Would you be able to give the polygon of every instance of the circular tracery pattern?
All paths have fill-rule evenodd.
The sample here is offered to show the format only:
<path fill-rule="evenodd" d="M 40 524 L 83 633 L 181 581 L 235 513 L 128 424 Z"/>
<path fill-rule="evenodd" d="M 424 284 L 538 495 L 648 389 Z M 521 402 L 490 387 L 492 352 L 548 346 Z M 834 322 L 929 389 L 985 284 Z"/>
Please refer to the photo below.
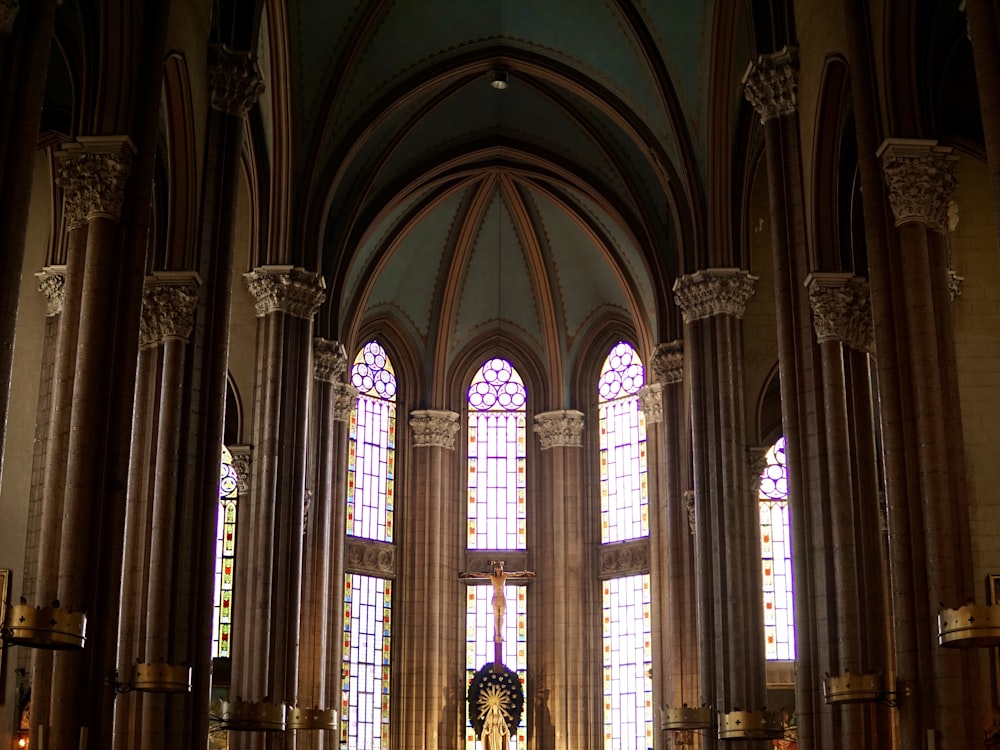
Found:
<path fill-rule="evenodd" d="M 509 362 L 501 358 L 494 358 L 485 362 L 474 379 L 469 389 L 468 400 L 471 407 L 476 410 L 494 410 L 516 411 L 524 409 L 527 395 L 525 386 L 517 373 Z"/>
<path fill-rule="evenodd" d="M 785 460 L 785 439 L 783 435 L 766 454 L 767 465 L 761 474 L 760 491 L 760 497 L 779 501 L 787 499 L 787 470 Z"/>
<path fill-rule="evenodd" d="M 396 379 L 392 366 L 384 349 L 376 341 L 370 341 L 359 353 L 352 367 L 351 374 L 351 383 L 360 393 L 388 400 L 394 399 L 396 392 Z"/>
<path fill-rule="evenodd" d="M 632 346 L 626 342 L 620 341 L 612 349 L 605 361 L 599 381 L 599 393 L 602 401 L 612 400 L 622 396 L 633 395 L 639 391 L 644 385 L 644 368 L 637 354 Z"/>

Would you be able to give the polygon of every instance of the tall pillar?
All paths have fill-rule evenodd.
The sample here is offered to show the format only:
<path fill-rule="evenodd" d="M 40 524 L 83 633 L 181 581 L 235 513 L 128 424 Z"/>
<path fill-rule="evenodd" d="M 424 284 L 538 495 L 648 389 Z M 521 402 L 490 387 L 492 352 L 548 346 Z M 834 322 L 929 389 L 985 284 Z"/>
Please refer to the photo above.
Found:
<path fill-rule="evenodd" d="M 236 573 L 241 583 L 235 599 L 233 686 L 236 695 L 247 701 L 295 705 L 298 686 L 298 648 L 301 596 L 302 549 L 307 443 L 312 382 L 313 316 L 325 298 L 323 278 L 318 274 L 289 266 L 263 266 L 245 275 L 247 287 L 256 301 L 258 328 L 254 399 L 254 439 L 255 453 L 253 489 L 238 518 L 238 535 L 242 542 Z M 291 733 L 237 733 L 234 744 L 236 748 L 295 747 Z"/>
<path fill-rule="evenodd" d="M 600 635 L 590 624 L 598 621 L 594 582 L 585 573 L 594 569 L 593 551 L 600 538 L 595 539 L 591 505 L 583 502 L 583 447 L 584 413 L 573 410 L 559 410 L 535 414 L 533 431 L 538 435 L 540 450 L 538 517 L 536 535 L 539 540 L 536 566 L 540 572 L 533 591 L 532 623 L 539 628 L 539 652 L 528 656 L 538 666 L 533 672 L 531 713 L 533 742 L 538 746 L 558 750 L 597 748 L 600 743 L 600 725 L 601 693 L 594 688 L 600 681 L 589 651 L 579 644 L 599 642 Z"/>
<path fill-rule="evenodd" d="M 307 489 L 302 585 L 302 612 L 300 628 L 298 703 L 301 707 L 340 710 L 340 681 L 335 678 L 340 674 L 343 612 L 343 558 L 344 548 L 347 430 L 351 404 L 357 393 L 342 381 L 347 368 L 347 356 L 342 343 L 315 337 L 313 344 L 315 386 L 311 427 L 309 475 L 312 479 Z M 297 750 L 339 747 L 339 737 L 328 731 L 303 731 L 297 735 Z M 334 584 L 334 578 L 339 578 L 339 587 Z"/>
<path fill-rule="evenodd" d="M 726 713 L 738 710 L 759 710 L 766 705 L 766 694 L 758 515 L 756 506 L 748 502 L 748 492 L 742 349 L 742 318 L 756 278 L 745 271 L 729 268 L 703 270 L 678 278 L 674 286 L 675 299 L 683 314 L 690 375 L 691 420 L 695 522 L 694 546 L 698 601 L 701 694 L 699 702 Z M 703 748 L 719 747 L 715 736 L 704 737 Z M 749 741 L 746 746 L 764 749 L 764 743 Z"/>
<path fill-rule="evenodd" d="M 941 748 L 967 747 L 979 736 L 981 717 L 968 707 L 977 705 L 978 671 L 971 655 L 937 646 L 937 613 L 940 605 L 959 606 L 974 596 L 962 432 L 949 287 L 948 205 L 956 182 L 952 150 L 927 141 L 892 139 L 885 141 L 879 151 L 888 202 L 897 227 L 887 248 L 895 318 L 874 323 L 892 326 L 903 376 L 879 380 L 879 388 L 896 390 L 907 408 L 900 413 L 900 424 L 886 427 L 901 432 L 903 453 L 893 458 L 905 475 L 905 484 L 887 484 L 897 667 L 899 680 L 913 699 L 901 701 L 900 718 L 903 736 L 934 737 Z"/>
<path fill-rule="evenodd" d="M 411 413 L 412 446 L 409 455 L 409 497 L 405 507 L 406 538 L 400 541 L 402 563 L 399 593 L 401 641 L 398 645 L 397 689 L 399 712 L 399 747 L 440 749 L 456 747 L 462 736 L 464 713 L 464 675 L 460 650 L 454 648 L 455 638 L 462 632 L 461 623 L 464 615 L 457 573 L 461 568 L 459 502 L 455 495 L 456 460 L 455 440 L 459 427 L 459 414 L 442 410 L 419 410 Z"/>

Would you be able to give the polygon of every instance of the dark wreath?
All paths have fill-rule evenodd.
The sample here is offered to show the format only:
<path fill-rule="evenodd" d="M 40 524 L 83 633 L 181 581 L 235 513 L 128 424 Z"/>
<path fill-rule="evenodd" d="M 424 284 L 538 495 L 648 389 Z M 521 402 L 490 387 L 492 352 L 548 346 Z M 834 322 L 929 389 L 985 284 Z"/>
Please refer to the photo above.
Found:
<path fill-rule="evenodd" d="M 515 735 L 520 721 L 524 703 L 523 689 L 517 674 L 502 664 L 500 671 L 495 671 L 492 663 L 487 663 L 474 674 L 468 692 L 468 709 L 470 718 L 478 738 L 482 737 L 485 716 L 491 704 L 496 704 L 500 709 L 511 736 Z"/>

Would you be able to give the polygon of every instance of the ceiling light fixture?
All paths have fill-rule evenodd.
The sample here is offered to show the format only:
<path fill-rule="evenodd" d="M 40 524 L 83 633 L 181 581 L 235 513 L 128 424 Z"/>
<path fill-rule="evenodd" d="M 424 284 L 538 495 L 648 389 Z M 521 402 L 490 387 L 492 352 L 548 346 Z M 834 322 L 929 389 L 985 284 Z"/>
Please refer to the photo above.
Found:
<path fill-rule="evenodd" d="M 503 68 L 497 68 L 492 70 L 491 76 L 492 76 L 490 84 L 494 89 L 501 90 L 507 89 L 509 85 L 508 71 Z"/>

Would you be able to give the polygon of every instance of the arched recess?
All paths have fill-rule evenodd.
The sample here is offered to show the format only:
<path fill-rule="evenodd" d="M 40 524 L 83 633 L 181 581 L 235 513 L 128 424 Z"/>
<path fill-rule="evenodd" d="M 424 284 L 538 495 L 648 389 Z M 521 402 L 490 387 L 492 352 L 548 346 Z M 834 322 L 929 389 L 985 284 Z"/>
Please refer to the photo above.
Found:
<path fill-rule="evenodd" d="M 500 357 L 508 360 L 521 376 L 528 393 L 527 410 L 529 415 L 563 407 L 553 405 L 553 392 L 558 393 L 558 384 L 553 384 L 542 361 L 538 357 L 534 348 L 504 332 L 498 331 L 472 343 L 458 353 L 447 373 L 432 384 L 432 391 L 443 399 L 444 403 L 456 405 L 452 409 L 461 413 L 465 407 L 469 384 L 475 374 L 486 360 L 492 357 Z"/>
<path fill-rule="evenodd" d="M 772 445 L 783 433 L 780 380 L 778 364 L 775 363 L 757 397 L 755 435 L 757 445 Z"/>
<path fill-rule="evenodd" d="M 167 210 L 164 225 L 165 257 L 157 269 L 172 270 L 186 270 L 196 267 L 194 255 L 198 213 L 197 147 L 189 73 L 184 56 L 178 52 L 170 52 L 164 62 L 162 108 L 165 131 L 162 135 L 165 148 L 167 182 L 160 184 L 159 192 L 164 193 Z"/>
<path fill-rule="evenodd" d="M 632 322 L 621 316 L 610 314 L 602 316 L 586 333 L 586 340 L 579 346 L 577 359 L 570 363 L 569 392 L 570 403 L 588 414 L 593 412 L 597 403 L 597 385 L 605 358 L 613 345 L 624 340 L 631 344 L 638 354 L 648 374 L 653 345 L 638 338 Z"/>
<path fill-rule="evenodd" d="M 397 388 L 396 401 L 399 407 L 401 420 L 408 419 L 409 410 L 418 409 L 448 408 L 428 401 L 427 396 L 427 376 L 421 368 L 417 354 L 418 347 L 411 328 L 392 315 L 384 313 L 378 316 L 371 317 L 358 329 L 357 334 L 344 341 L 349 367 L 357 354 L 366 343 L 372 340 L 377 340 L 385 350 L 393 366 L 397 380 Z"/>
<path fill-rule="evenodd" d="M 850 147 L 845 154 L 842 147 L 850 101 L 847 63 L 840 55 L 831 55 L 826 59 L 821 77 L 816 119 L 816 130 L 813 140 L 813 177 L 814 181 L 812 215 L 813 243 L 816 269 L 822 271 L 853 271 L 853 263 L 850 255 L 851 235 L 842 236 L 845 226 L 841 218 L 844 214 L 843 200 L 851 196 L 842 192 L 844 176 L 845 157 L 850 157 Z M 855 146 L 853 162 L 857 162 Z"/>
<path fill-rule="evenodd" d="M 243 402 L 235 381 L 231 373 L 227 373 L 225 416 L 223 439 L 224 445 L 237 445 L 243 443 L 243 430 L 244 426 L 243 413 Z"/>

